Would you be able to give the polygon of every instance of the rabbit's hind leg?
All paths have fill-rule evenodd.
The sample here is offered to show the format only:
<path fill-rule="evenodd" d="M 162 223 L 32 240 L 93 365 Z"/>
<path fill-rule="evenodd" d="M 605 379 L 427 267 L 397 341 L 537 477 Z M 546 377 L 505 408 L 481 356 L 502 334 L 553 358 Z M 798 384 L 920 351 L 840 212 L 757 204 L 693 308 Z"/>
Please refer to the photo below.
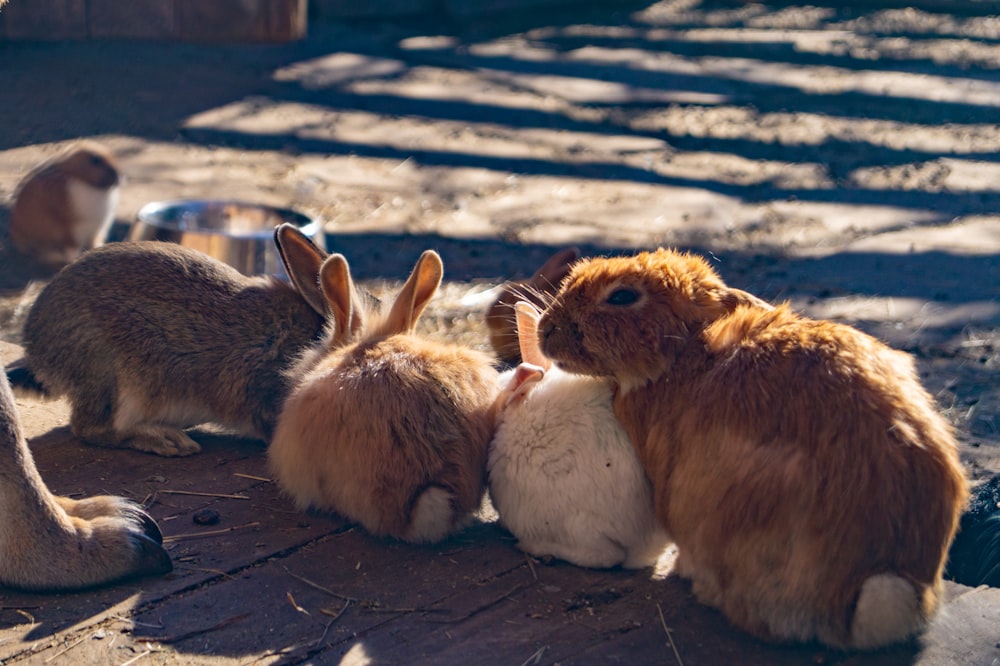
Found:
<path fill-rule="evenodd" d="M 52 495 L 39 475 L 24 437 L 12 395 L 5 379 L 0 377 L 0 584 L 32 590 L 58 590 L 83 588 L 106 583 L 130 576 L 167 573 L 172 567 L 169 556 L 161 546 L 162 538 L 152 519 L 136 505 L 122 498 L 100 497 L 77 501 Z"/>
<path fill-rule="evenodd" d="M 201 446 L 179 428 L 143 420 L 145 414 L 125 400 L 120 400 L 117 407 L 113 405 L 111 396 L 107 394 L 100 396 L 91 394 L 87 396 L 72 396 L 71 430 L 80 439 L 92 445 L 116 448 L 128 448 L 169 457 L 185 456 L 200 452 Z"/>

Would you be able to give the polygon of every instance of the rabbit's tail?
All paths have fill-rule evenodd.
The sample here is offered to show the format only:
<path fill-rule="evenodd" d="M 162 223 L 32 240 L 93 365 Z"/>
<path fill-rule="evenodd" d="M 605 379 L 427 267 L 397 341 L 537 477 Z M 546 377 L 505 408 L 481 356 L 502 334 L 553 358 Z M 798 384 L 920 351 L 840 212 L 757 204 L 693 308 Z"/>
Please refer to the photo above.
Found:
<path fill-rule="evenodd" d="M 1000 474 L 973 488 L 969 510 L 962 516 L 958 532 L 949 552 L 949 560 L 945 576 L 959 583 L 970 586 L 987 585 L 1000 588 Z"/>
<path fill-rule="evenodd" d="M 15 392 L 24 395 L 35 395 L 43 397 L 50 397 L 49 392 L 37 378 L 27 365 L 24 358 L 12 363 L 5 368 L 7 379 Z"/>
<path fill-rule="evenodd" d="M 423 490 L 414 503 L 409 526 L 404 537 L 406 541 L 432 543 L 443 539 L 452 531 L 455 525 L 455 511 L 452 504 L 453 496 L 451 492 L 439 486 L 432 485 Z"/>
<path fill-rule="evenodd" d="M 921 596 L 914 584 L 902 577 L 891 573 L 870 576 L 862 585 L 852 622 L 849 648 L 870 649 L 902 641 L 919 632 L 927 625 L 927 619 L 922 607 Z"/>

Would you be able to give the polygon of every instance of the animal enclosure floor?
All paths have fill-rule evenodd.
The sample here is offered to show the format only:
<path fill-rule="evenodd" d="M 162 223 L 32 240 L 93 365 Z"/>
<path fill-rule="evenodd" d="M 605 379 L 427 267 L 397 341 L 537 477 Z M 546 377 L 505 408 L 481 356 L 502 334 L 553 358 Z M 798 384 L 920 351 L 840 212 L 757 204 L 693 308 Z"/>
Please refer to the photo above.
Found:
<path fill-rule="evenodd" d="M 274 663 L 593 664 L 987 664 L 1000 655 L 1000 590 L 949 585 L 949 602 L 923 641 L 872 654 L 844 654 L 817 646 L 780 647 L 763 644 L 730 627 L 720 615 L 696 602 L 687 584 L 667 571 L 591 570 L 529 558 L 517 550 L 510 535 L 490 520 L 488 506 L 483 519 L 454 538 L 434 546 L 417 546 L 377 539 L 335 516 L 300 513 L 270 480 L 263 445 L 203 431 L 196 435 L 204 451 L 191 457 L 167 459 L 146 454 L 84 446 L 68 431 L 66 403 L 17 399 L 40 471 L 54 492 L 75 497 L 103 493 L 125 494 L 146 504 L 161 527 L 176 569 L 171 574 L 73 594 L 38 595 L 3 590 L 0 605 L 0 664 L 270 664 Z M 4 343 L 0 351 L 6 360 L 20 355 L 17 347 Z"/>
<path fill-rule="evenodd" d="M 420 322 L 426 331 L 486 348 L 481 306 L 501 279 L 530 275 L 552 251 L 571 243 L 594 255 L 674 245 L 707 255 L 728 283 L 812 316 L 847 322 L 915 355 L 922 379 L 960 436 L 962 460 L 976 479 L 1000 472 L 1000 24 L 995 3 L 972 0 L 858 1 L 615 0 L 458 21 L 436 17 L 312 24 L 305 41 L 277 46 L 108 41 L 0 43 L 0 339 L 15 341 L 41 275 L 11 254 L 4 232 L 16 183 L 36 165 L 79 137 L 97 140 L 114 151 L 126 176 L 115 221 L 119 233 L 148 202 L 184 198 L 235 198 L 294 208 L 323 221 L 330 250 L 345 253 L 360 280 L 403 278 L 424 248 L 441 252 L 447 282 Z M 769 647 L 731 628 L 719 614 L 696 603 L 684 581 L 650 572 L 595 571 L 525 558 L 508 534 L 487 520 L 442 545 L 418 547 L 378 540 L 332 516 L 301 514 L 270 482 L 262 444 L 203 433 L 204 452 L 183 460 L 86 447 L 70 436 L 65 404 L 19 400 L 39 468 L 55 492 L 79 496 L 107 492 L 146 501 L 167 538 L 175 573 L 75 594 L 31 596 L 0 588 L 0 663 L 5 664 L 581 664 L 998 664 L 1000 651 L 1000 590 L 948 586 L 950 600 L 923 642 L 876 654 L 847 655 L 817 647 Z M 196 524 L 193 517 L 206 508 L 219 516 L 215 525 Z M 4 363 L 18 357 L 19 349 L 0 346 Z"/>

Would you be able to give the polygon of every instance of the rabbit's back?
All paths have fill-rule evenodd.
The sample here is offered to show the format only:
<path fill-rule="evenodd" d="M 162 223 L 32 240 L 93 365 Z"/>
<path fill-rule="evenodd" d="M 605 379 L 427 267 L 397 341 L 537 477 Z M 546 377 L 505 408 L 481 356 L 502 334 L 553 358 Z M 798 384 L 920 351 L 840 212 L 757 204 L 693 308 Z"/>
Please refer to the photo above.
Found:
<path fill-rule="evenodd" d="M 699 598 L 723 608 L 734 621 L 767 635 L 865 647 L 865 638 L 850 638 L 852 616 L 843 609 L 870 607 L 859 600 L 867 579 L 872 590 L 909 590 L 901 604 L 914 608 L 900 637 L 917 630 L 939 602 L 941 569 L 965 495 L 964 477 L 951 431 L 918 381 L 910 358 L 847 326 L 803 319 L 783 308 L 768 312 L 745 307 L 709 326 L 700 342 L 709 354 L 692 354 L 646 394 L 639 390 L 620 398 L 617 412 L 627 423 L 646 418 L 645 431 L 653 434 L 638 447 L 655 484 L 660 519 L 682 548 L 678 567 L 693 578 Z M 888 571 L 895 577 L 885 585 L 875 579 Z M 722 580 L 740 581 L 723 587 Z"/>
<path fill-rule="evenodd" d="M 572 375 L 551 367 L 521 403 L 507 405 L 491 444 L 488 464 L 490 493 L 502 523 L 518 537 L 521 548 L 537 556 L 552 555 L 582 566 L 609 567 L 621 564 L 632 568 L 652 564 L 668 543 L 666 535 L 658 528 L 653 511 L 651 489 L 628 436 L 613 413 L 612 388 L 605 379 Z"/>
<path fill-rule="evenodd" d="M 182 411 L 193 419 L 230 421 L 251 433 L 266 436 L 272 426 L 277 407 L 287 389 L 282 372 L 295 355 L 320 333 L 323 321 L 292 288 L 268 277 L 247 278 L 236 270 L 195 251 L 174 244 L 155 242 L 113 243 L 92 250 L 59 273 L 42 292 L 25 320 L 24 341 L 28 365 L 47 391 L 83 401 L 89 396 L 119 395 L 119 406 L 159 404 L 166 420 Z"/>
<path fill-rule="evenodd" d="M 497 377 L 486 355 L 459 347 L 438 344 L 410 335 L 396 335 L 349 346 L 324 358 L 301 379 L 285 404 L 269 453 L 272 466 L 286 491 L 303 507 L 311 506 L 340 513 L 356 520 L 372 533 L 419 541 L 437 539 L 420 537 L 414 529 L 415 502 L 431 486 L 450 496 L 448 514 L 459 521 L 478 508 L 483 493 L 486 450 L 492 429 L 490 409 Z"/>

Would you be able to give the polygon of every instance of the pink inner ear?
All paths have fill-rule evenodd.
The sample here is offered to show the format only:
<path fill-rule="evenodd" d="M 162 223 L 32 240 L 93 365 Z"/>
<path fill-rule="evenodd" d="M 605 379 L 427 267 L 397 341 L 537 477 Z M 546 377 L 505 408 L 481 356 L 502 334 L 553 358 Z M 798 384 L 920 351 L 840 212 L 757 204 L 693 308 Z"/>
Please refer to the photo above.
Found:
<path fill-rule="evenodd" d="M 544 371 L 551 367 L 551 361 L 544 356 L 539 345 L 537 328 L 540 314 L 533 305 L 525 301 L 519 301 L 515 306 L 519 346 L 523 362 L 540 368 Z"/>
<path fill-rule="evenodd" d="M 527 363 L 522 363 L 515 369 L 511 379 L 504 391 L 507 397 L 504 401 L 505 406 L 521 401 L 532 389 L 535 385 L 543 379 L 545 372 L 543 368 Z"/>

